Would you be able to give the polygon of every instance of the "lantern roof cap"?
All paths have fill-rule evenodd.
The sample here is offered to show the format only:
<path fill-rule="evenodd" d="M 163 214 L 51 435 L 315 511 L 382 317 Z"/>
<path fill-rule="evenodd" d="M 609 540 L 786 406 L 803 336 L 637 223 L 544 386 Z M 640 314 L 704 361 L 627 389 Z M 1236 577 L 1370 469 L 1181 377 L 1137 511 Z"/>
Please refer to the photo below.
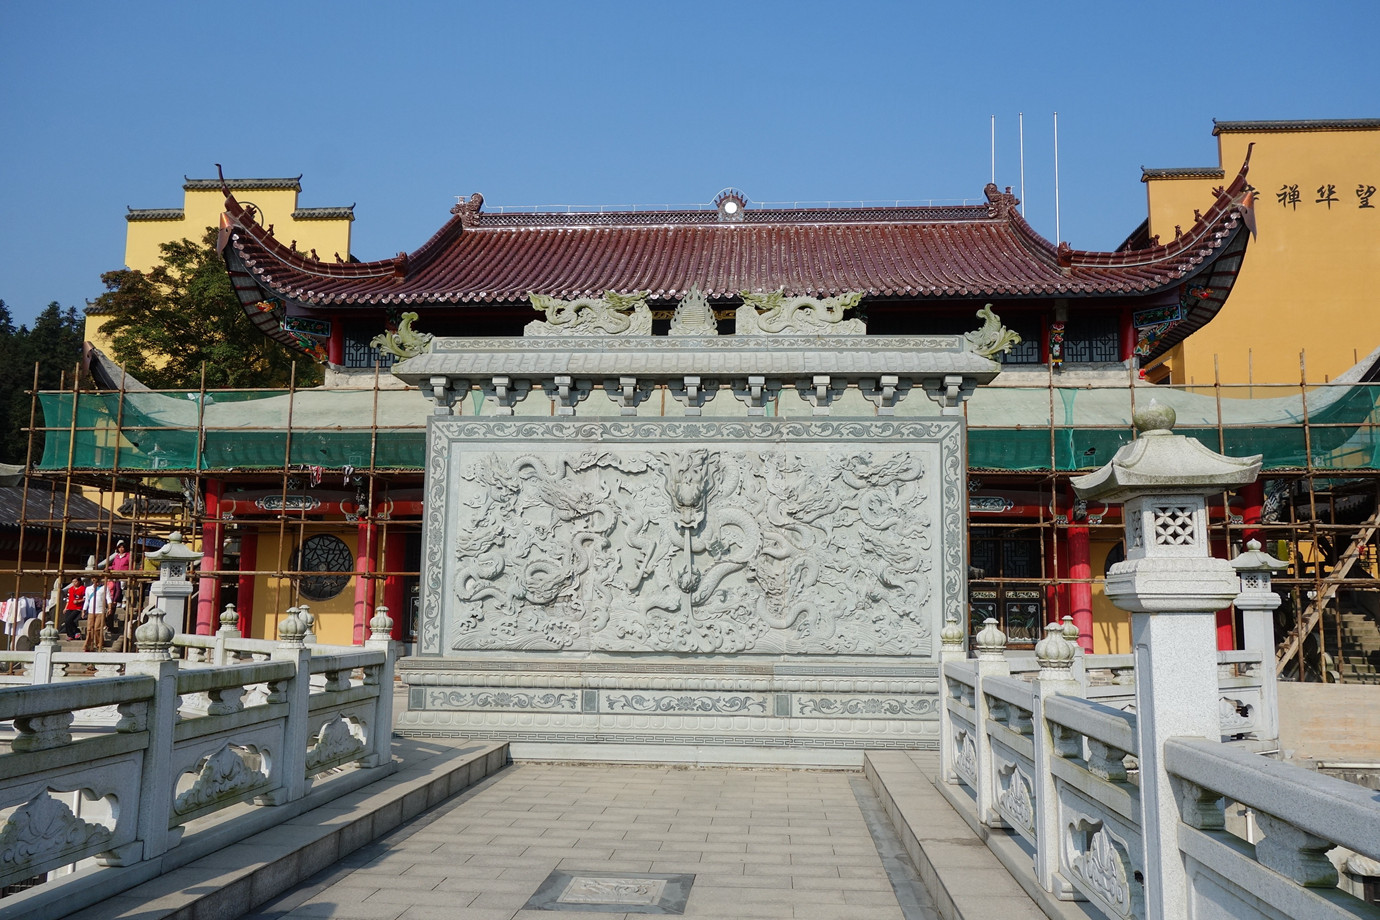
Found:
<path fill-rule="evenodd" d="M 1205 495 L 1224 490 L 1233 490 L 1252 483 L 1258 477 L 1262 455 L 1240 458 L 1227 456 L 1211 450 L 1197 440 L 1171 432 L 1176 418 L 1173 409 L 1152 399 L 1147 407 L 1138 408 L 1132 417 L 1139 437 L 1118 449 L 1109 463 L 1091 473 L 1071 479 L 1071 484 L 1079 498 L 1112 503 L 1125 501 L 1152 493 Z"/>
<path fill-rule="evenodd" d="M 1241 553 L 1231 560 L 1231 564 L 1238 572 L 1265 571 L 1284 569 L 1288 567 L 1288 563 L 1278 559 L 1263 551 L 1259 540 L 1251 539 L 1246 543 L 1246 550 Z"/>
<path fill-rule="evenodd" d="M 164 546 L 157 550 L 148 554 L 146 558 L 159 564 L 177 562 L 184 562 L 189 563 L 200 559 L 202 554 L 186 545 L 180 532 L 173 532 Z"/>

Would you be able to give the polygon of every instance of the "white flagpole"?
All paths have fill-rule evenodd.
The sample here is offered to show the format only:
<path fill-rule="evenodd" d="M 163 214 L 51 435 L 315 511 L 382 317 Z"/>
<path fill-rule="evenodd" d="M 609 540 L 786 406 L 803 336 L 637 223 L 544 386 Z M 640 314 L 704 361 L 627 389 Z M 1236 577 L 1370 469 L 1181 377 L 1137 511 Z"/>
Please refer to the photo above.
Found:
<path fill-rule="evenodd" d="M 1018 114 L 1019 140 L 1019 150 L 1020 174 L 1019 178 L 1020 186 L 1021 213 L 1024 218 L 1026 209 L 1025 202 L 1026 196 L 1024 182 L 1024 157 L 1023 112 Z"/>
<path fill-rule="evenodd" d="M 991 183 L 995 185 L 995 113 L 991 117 Z"/>
<path fill-rule="evenodd" d="M 1056 110 L 1053 117 L 1054 131 L 1054 170 L 1055 192 L 1056 243 L 1062 242 L 1060 226 L 1059 189 L 1058 146 L 1058 119 Z"/>

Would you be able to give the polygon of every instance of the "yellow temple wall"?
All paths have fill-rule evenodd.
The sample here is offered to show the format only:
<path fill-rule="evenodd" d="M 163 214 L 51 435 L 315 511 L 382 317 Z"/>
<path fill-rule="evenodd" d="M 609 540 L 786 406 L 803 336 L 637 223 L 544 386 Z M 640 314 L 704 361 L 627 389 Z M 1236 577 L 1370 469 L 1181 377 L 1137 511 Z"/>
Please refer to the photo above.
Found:
<path fill-rule="evenodd" d="M 333 262 L 336 252 L 344 259 L 349 259 L 352 221 L 348 218 L 296 219 L 291 215 L 298 210 L 299 191 L 294 188 L 248 188 L 234 191 L 241 204 L 252 204 L 259 209 L 259 221 L 264 225 L 273 224 L 275 237 L 286 245 L 295 240 L 299 250 L 306 253 L 315 248 L 322 261 Z M 147 271 L 155 266 L 161 258 L 161 244 L 187 239 L 199 241 L 208 227 L 217 227 L 224 208 L 224 196 L 218 188 L 206 189 L 184 189 L 183 215 L 178 219 L 128 220 L 124 261 L 127 268 Z M 86 316 L 85 338 L 109 354 L 109 342 L 102 332 L 105 317 L 98 314 Z"/>
<path fill-rule="evenodd" d="M 1380 277 L 1380 193 L 1364 208 L 1357 189 L 1380 188 L 1380 128 L 1222 131 L 1218 137 L 1223 179 L 1146 177 L 1150 230 L 1164 242 L 1174 238 L 1175 226 L 1191 227 L 1195 208 L 1206 210 L 1213 200 L 1212 188 L 1226 184 L 1237 173 L 1251 141 L 1255 143 L 1248 180 L 1258 190 L 1255 208 L 1258 237 L 1250 243 L 1240 275 L 1221 313 L 1169 353 L 1172 383 L 1212 384 L 1215 358 L 1223 383 L 1297 384 L 1300 379 L 1300 351 L 1304 351 L 1309 381 L 1335 378 L 1380 344 L 1380 312 L 1377 307 L 1376 279 Z M 1287 390 L 1254 390 L 1255 397 L 1286 395 Z"/>
<path fill-rule="evenodd" d="M 320 644 L 352 645 L 353 639 L 355 578 L 351 577 L 343 590 L 333 598 L 321 602 L 298 597 L 292 578 L 267 574 L 255 576 L 254 600 L 249 636 L 258 639 L 276 639 L 277 625 L 285 616 L 288 607 L 306 603 L 315 619 L 314 631 Z M 291 570 L 294 564 L 293 555 L 299 543 L 294 530 L 290 530 L 283 538 L 268 527 L 259 533 L 255 570 Z M 358 536 L 356 529 L 340 525 L 326 525 L 307 529 L 306 537 L 316 533 L 330 533 L 338 537 L 349 546 L 352 555 L 357 553 Z"/>

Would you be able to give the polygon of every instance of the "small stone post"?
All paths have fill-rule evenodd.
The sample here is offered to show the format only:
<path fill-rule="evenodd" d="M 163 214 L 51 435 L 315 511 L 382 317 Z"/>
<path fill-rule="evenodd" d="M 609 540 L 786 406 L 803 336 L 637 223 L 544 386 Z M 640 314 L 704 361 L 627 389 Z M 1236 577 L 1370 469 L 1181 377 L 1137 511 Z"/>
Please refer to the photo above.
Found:
<path fill-rule="evenodd" d="M 1036 875 L 1042 887 L 1062 899 L 1071 900 L 1079 897 L 1072 885 L 1058 874 L 1061 839 L 1054 775 L 1051 768 L 1052 760 L 1065 754 L 1059 747 L 1069 745 L 1068 739 L 1054 737 L 1053 730 L 1044 717 L 1044 701 L 1053 696 L 1082 696 L 1082 688 L 1073 673 L 1074 662 L 1081 660 L 1082 650 L 1076 643 L 1077 630 L 1069 637 L 1070 617 L 1065 617 L 1063 623 L 1051 622 L 1046 626 L 1045 637 L 1035 645 L 1035 653 L 1040 670 L 1034 683 L 1034 697 L 1032 717 L 1035 776 L 1034 783 L 1036 851 L 1035 860 Z"/>
<path fill-rule="evenodd" d="M 201 559 L 202 554 L 188 547 L 179 532 L 174 532 L 163 547 L 147 555 L 147 559 L 159 565 L 160 578 L 150 587 L 150 599 L 175 635 L 182 633 L 187 602 L 194 589 L 189 577 L 191 564 Z"/>
<path fill-rule="evenodd" d="M 966 632 L 959 622 L 955 613 L 951 610 L 946 617 L 946 623 L 941 632 L 940 673 L 940 699 L 941 777 L 943 782 L 956 785 L 959 781 L 954 765 L 952 721 L 948 706 L 950 694 L 944 669 L 948 662 L 965 660 L 967 655 L 966 648 Z"/>
<path fill-rule="evenodd" d="M 143 843 L 142 859 L 149 860 L 159 856 L 178 843 L 183 829 L 169 830 L 174 787 L 177 780 L 172 768 L 172 756 L 180 699 L 177 689 L 179 662 L 169 654 L 175 631 L 165 620 L 159 608 L 150 605 L 143 613 L 144 621 L 133 631 L 138 654 L 126 664 L 126 675 L 145 675 L 155 678 L 156 684 L 144 718 L 150 737 L 140 778 L 138 837 Z"/>
<path fill-rule="evenodd" d="M 1242 614 L 1243 630 L 1243 649 L 1260 653 L 1261 698 L 1256 730 L 1258 738 L 1275 740 L 1279 738 L 1277 676 L 1275 665 L 1276 644 L 1272 611 L 1279 607 L 1281 599 L 1271 588 L 1271 571 L 1287 568 L 1289 564 L 1262 551 L 1260 542 L 1253 539 L 1247 542 L 1246 550 L 1230 562 L 1240 578 L 1240 592 L 1233 603 Z"/>
<path fill-rule="evenodd" d="M 283 741 L 284 751 L 282 762 L 282 785 L 276 792 L 264 797 L 267 804 L 281 804 L 301 798 L 306 792 L 305 762 L 308 744 L 308 723 L 311 687 L 310 682 L 310 667 L 311 651 L 304 646 L 305 625 L 292 609 L 278 626 L 279 643 L 272 653 L 272 660 L 294 662 L 297 672 L 286 684 L 284 696 L 288 711 Z"/>
<path fill-rule="evenodd" d="M 1086 651 L 1079 642 L 1079 629 L 1075 624 L 1071 615 L 1065 615 L 1062 619 L 1062 637 L 1075 645 L 1075 654 L 1072 665 L 1072 677 L 1082 688 L 1085 695 L 1088 684 L 1086 661 Z"/>
<path fill-rule="evenodd" d="M 1130 611 L 1136 671 L 1136 712 L 1145 867 L 1143 871 L 1147 920 L 1188 920 L 1188 879 L 1178 844 L 1180 813 L 1176 790 L 1163 766 L 1163 743 L 1172 736 L 1220 740 L 1215 612 L 1231 603 L 1238 594 L 1237 579 L 1229 561 L 1209 557 L 1206 497 L 1253 483 L 1260 469 L 1260 456 L 1240 460 L 1215 453 L 1196 440 L 1173 434 L 1174 411 L 1153 401 L 1133 415 L 1138 438 L 1120 448 L 1107 466 L 1071 481 L 1078 497 L 1105 503 L 1122 503 L 1127 558 L 1107 571 L 1106 594 L 1115 605 Z"/>
<path fill-rule="evenodd" d="M 366 648 L 382 650 L 385 656 L 383 664 L 377 669 L 378 696 L 371 741 L 373 748 L 372 755 L 362 761 L 363 766 L 370 767 L 382 765 L 390 762 L 392 757 L 391 746 L 393 721 L 394 667 L 394 644 L 391 638 L 393 622 L 388 615 L 389 607 L 379 605 L 369 623 L 370 636 L 365 643 Z"/>
<path fill-rule="evenodd" d="M 974 710 L 975 714 L 975 747 L 977 782 L 976 796 L 979 821 L 991 827 L 1002 828 L 1008 826 L 994 806 L 994 786 L 990 739 L 986 731 L 986 724 L 992 717 L 991 708 L 988 704 L 983 685 L 985 678 L 997 676 L 1006 677 L 1010 675 L 1009 664 L 1005 656 L 1007 637 L 1000 629 L 995 618 L 989 617 L 984 620 L 984 626 L 975 637 L 977 652 Z"/>

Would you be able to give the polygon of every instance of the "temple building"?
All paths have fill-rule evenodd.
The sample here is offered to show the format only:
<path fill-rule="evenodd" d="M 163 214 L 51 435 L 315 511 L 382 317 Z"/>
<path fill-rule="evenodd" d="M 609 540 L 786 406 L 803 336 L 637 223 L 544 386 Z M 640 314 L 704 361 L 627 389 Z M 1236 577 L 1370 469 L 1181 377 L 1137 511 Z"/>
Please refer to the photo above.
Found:
<path fill-rule="evenodd" d="M 872 337 L 981 335 L 980 326 L 1013 331 L 1020 339 L 998 354 L 1003 373 L 966 400 L 972 622 L 995 615 L 1015 645 L 1033 644 L 1042 621 L 1070 614 L 1090 650 L 1125 651 L 1129 641 L 1126 618 L 1102 598 L 1101 576 L 1121 552 L 1117 512 L 1077 501 L 1067 485 L 1072 472 L 1096 467 L 1132 437 L 1131 411 L 1151 395 L 1174 406 L 1183 426 L 1230 451 L 1262 452 L 1281 479 L 1212 510 L 1219 551 L 1275 527 L 1304 565 L 1318 544 L 1283 528 L 1300 517 L 1298 483 L 1316 470 L 1372 468 L 1371 393 L 1354 373 L 1312 399 L 1234 400 L 1149 385 L 1139 375 L 1220 316 L 1242 270 L 1260 197 L 1251 195 L 1249 154 L 1243 149 L 1239 173 L 1207 194 L 1192 221 L 1155 240 L 1145 226 L 1116 252 L 1087 252 L 1042 239 L 1020 216 L 1015 197 L 990 185 L 981 204 L 948 207 L 781 209 L 761 207 L 731 188 L 700 210 L 489 214 L 478 194 L 460 202 L 438 232 L 419 249 L 376 262 L 354 262 L 291 245 L 228 181 L 222 191 L 221 248 L 245 312 L 265 333 L 305 356 L 324 353 L 329 361 L 325 388 L 245 394 L 162 394 L 133 391 L 106 365 L 107 394 L 43 394 L 48 433 L 43 468 L 118 470 L 133 477 L 180 476 L 206 553 L 195 629 L 213 630 L 219 610 L 234 602 L 246 634 L 269 637 L 287 605 L 309 602 L 322 641 L 358 640 L 375 605 L 393 610 L 399 640 L 413 640 L 421 574 L 426 404 L 390 372 L 400 342 L 422 338 L 522 343 L 528 325 L 562 328 L 597 314 L 626 333 L 629 322 L 655 339 L 686 328 L 685 303 L 698 305 L 698 327 L 724 338 L 742 334 L 743 305 L 759 305 L 758 325 L 776 323 L 790 302 L 811 297 Z M 560 384 L 534 366 L 509 386 L 480 373 L 451 395 L 448 412 L 474 416 L 608 413 L 619 381 L 590 381 L 596 395 L 554 396 Z M 807 379 L 763 395 L 762 412 L 774 415 L 819 399 Z M 684 411 L 679 395 L 663 388 L 634 402 L 637 416 L 672 416 Z M 699 410 L 708 417 L 727 412 L 731 379 Z M 1235 626 L 1225 610 L 1218 641 L 1230 647 Z M 860 400 L 865 379 L 848 379 L 848 399 Z M 856 411 L 875 415 L 882 406 L 855 401 Z"/>

